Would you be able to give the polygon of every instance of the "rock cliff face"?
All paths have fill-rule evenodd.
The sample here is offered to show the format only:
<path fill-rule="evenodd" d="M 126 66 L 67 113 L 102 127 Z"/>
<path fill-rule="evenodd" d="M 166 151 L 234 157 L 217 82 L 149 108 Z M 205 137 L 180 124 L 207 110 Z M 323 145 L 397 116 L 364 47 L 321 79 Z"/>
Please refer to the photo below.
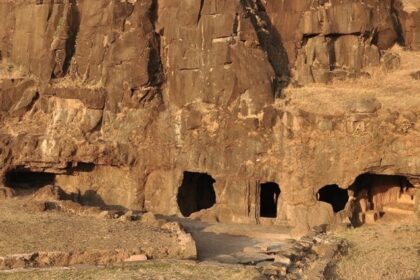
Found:
<path fill-rule="evenodd" d="M 53 173 L 55 182 L 68 192 L 77 194 L 90 203 L 119 206 L 169 215 L 208 209 L 194 214 L 203 218 L 237 222 L 279 222 L 285 220 L 305 228 L 318 224 L 334 222 L 338 217 L 329 205 L 317 200 L 317 193 L 323 186 L 336 184 L 343 188 L 357 189 L 353 183 L 359 175 L 366 173 L 405 176 L 413 187 L 420 187 L 419 82 L 407 75 L 389 86 L 375 80 L 377 76 L 389 78 L 402 62 L 391 48 L 397 43 L 412 51 L 420 50 L 420 7 L 417 1 L 341 0 L 258 1 L 254 0 L 53 0 L 0 0 L 0 125 L 0 174 L 5 184 L 12 186 L 14 182 L 7 179 L 13 173 Z M 418 52 L 403 51 L 405 56 L 418 58 Z M 333 82 L 334 86 L 316 84 Z"/>

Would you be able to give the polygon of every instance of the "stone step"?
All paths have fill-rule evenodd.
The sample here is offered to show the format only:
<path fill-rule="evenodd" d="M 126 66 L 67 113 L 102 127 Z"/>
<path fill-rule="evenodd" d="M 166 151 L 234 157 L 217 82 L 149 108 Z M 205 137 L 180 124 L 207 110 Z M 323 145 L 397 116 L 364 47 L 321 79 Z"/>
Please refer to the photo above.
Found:
<path fill-rule="evenodd" d="M 260 262 L 267 261 L 274 261 L 274 256 L 258 253 L 250 253 L 238 252 L 240 253 L 235 253 L 233 256 L 238 259 L 240 264 L 249 265 L 255 265 Z"/>
<path fill-rule="evenodd" d="M 414 195 L 404 194 L 403 194 L 398 198 L 397 203 L 407 204 L 409 205 L 413 205 L 415 204 L 415 200 Z"/>
<path fill-rule="evenodd" d="M 364 220 L 366 224 L 372 224 L 376 222 L 380 217 L 380 215 L 379 211 L 371 210 L 369 211 L 367 211 L 364 215 Z"/>
<path fill-rule="evenodd" d="M 414 206 L 410 205 L 412 207 L 400 207 L 403 206 L 399 204 L 397 205 L 388 205 L 383 207 L 383 212 L 387 213 L 391 213 L 409 215 L 413 215 L 415 214 L 415 210 Z"/>

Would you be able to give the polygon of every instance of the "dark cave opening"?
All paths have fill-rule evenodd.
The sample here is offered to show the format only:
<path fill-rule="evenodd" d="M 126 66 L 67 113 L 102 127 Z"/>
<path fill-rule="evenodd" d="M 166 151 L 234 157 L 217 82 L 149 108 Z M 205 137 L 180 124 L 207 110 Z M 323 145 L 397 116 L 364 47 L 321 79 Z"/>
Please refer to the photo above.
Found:
<path fill-rule="evenodd" d="M 371 224 L 384 215 L 392 214 L 403 215 L 414 215 L 416 202 L 416 189 L 407 177 L 398 175 L 386 175 L 365 173 L 358 176 L 349 188 L 353 196 L 353 201 L 350 214 L 351 222 L 354 226 L 360 226 L 366 223 Z"/>
<path fill-rule="evenodd" d="M 263 217 L 272 218 L 276 218 L 277 216 L 277 210 L 278 200 L 280 193 L 280 188 L 278 184 L 273 182 L 268 182 L 260 185 L 260 216 Z"/>
<path fill-rule="evenodd" d="M 317 194 L 317 199 L 320 201 L 326 202 L 332 205 L 334 212 L 336 213 L 344 209 L 349 198 L 347 190 L 343 189 L 342 189 L 337 185 L 327 185 L 319 190 Z"/>
<path fill-rule="evenodd" d="M 211 208 L 216 202 L 216 194 L 213 185 L 215 181 L 211 176 L 205 173 L 189 172 L 185 171 L 182 183 L 178 191 L 177 198 L 177 202 L 180 210 L 183 216 L 188 217 L 193 213 L 205 209 Z"/>
<path fill-rule="evenodd" d="M 23 169 L 18 169 L 16 170 L 12 170 L 7 172 L 4 180 L 5 186 L 9 187 L 15 190 L 17 194 L 25 194 L 33 192 L 45 186 L 49 185 L 53 185 L 55 182 L 55 174 L 46 172 L 33 172 L 29 170 Z"/>
<path fill-rule="evenodd" d="M 70 174 L 72 174 L 80 172 L 91 172 L 95 169 L 96 165 L 94 163 L 86 162 L 77 162 L 77 164 L 73 165 L 70 164 L 67 169 L 67 173 Z"/>
<path fill-rule="evenodd" d="M 358 202 L 362 204 L 362 211 L 367 211 L 372 210 L 383 211 L 384 206 L 399 204 L 400 206 L 404 204 L 407 205 L 415 205 L 415 188 L 405 176 L 393 175 L 385 175 L 366 173 L 357 177 L 354 183 L 350 186 L 350 190 L 352 190 Z"/>

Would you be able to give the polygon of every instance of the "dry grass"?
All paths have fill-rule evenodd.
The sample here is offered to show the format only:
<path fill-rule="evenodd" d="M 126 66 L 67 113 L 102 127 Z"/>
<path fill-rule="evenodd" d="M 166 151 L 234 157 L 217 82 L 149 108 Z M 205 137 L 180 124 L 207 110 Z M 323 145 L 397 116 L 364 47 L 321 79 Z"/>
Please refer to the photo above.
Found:
<path fill-rule="evenodd" d="M 214 280 L 222 279 L 231 280 L 244 280 L 263 279 L 256 269 L 239 266 L 234 266 L 210 264 L 198 264 L 194 262 L 172 261 L 148 261 L 143 263 L 121 267 L 105 268 L 97 268 L 93 267 L 89 268 L 56 269 L 29 271 L 23 271 L 11 273 L 0 272 L 0 279 L 9 280 L 19 280 L 23 279 L 42 280 L 47 279 L 56 280 L 72 280 L 74 279 L 83 280 L 87 279 L 92 280 L 96 279 L 105 280 L 129 279 L 154 280 L 179 280 L 184 279 L 195 280 L 205 280 L 203 279 Z"/>
<path fill-rule="evenodd" d="M 392 51 L 399 54 L 401 58 L 401 67 L 396 71 L 386 72 L 377 68 L 370 70 L 371 74 L 371 78 L 359 78 L 355 80 L 336 81 L 330 84 L 313 84 L 300 88 L 289 88 L 285 91 L 286 97 L 290 98 L 291 105 L 309 112 L 313 112 L 322 115 L 328 112 L 329 115 L 342 115 L 346 113 L 348 104 L 361 98 L 376 98 L 382 105 L 382 109 L 388 109 L 406 111 L 408 110 L 419 111 L 420 105 L 420 80 L 414 80 L 409 74 L 420 70 L 420 52 L 405 51 L 400 46 L 395 46 Z"/>
<path fill-rule="evenodd" d="M 377 280 L 409 280 L 420 279 L 420 225 L 415 220 L 411 219 L 400 221 L 398 216 L 393 219 L 384 217 L 378 224 L 346 231 L 339 234 L 342 237 L 347 239 L 350 243 L 351 247 L 348 255 L 343 258 L 338 264 L 336 268 L 336 278 L 346 280 L 358 280 L 362 279 Z"/>
<path fill-rule="evenodd" d="M 176 238 L 157 227 L 149 226 L 140 222 L 127 222 L 67 214 L 53 211 L 49 212 L 33 212 L 22 205 L 26 202 L 22 199 L 15 198 L 10 200 L 1 201 L 0 206 L 0 256 L 43 251 L 72 251 L 77 252 L 89 250 L 105 250 L 141 248 L 148 249 L 155 253 L 165 252 L 167 248 L 177 244 Z"/>

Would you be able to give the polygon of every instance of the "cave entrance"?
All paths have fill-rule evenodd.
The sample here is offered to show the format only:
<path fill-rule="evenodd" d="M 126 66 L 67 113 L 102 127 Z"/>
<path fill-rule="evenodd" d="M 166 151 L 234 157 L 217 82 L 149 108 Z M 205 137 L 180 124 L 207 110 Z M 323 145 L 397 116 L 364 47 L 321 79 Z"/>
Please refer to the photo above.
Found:
<path fill-rule="evenodd" d="M 275 218 L 277 217 L 277 210 L 278 200 L 280 193 L 280 188 L 278 184 L 273 182 L 268 182 L 260 185 L 260 217 Z"/>
<path fill-rule="evenodd" d="M 333 184 L 335 185 L 328 185 L 320 189 L 317 194 L 317 199 L 320 201 L 326 202 L 332 205 L 334 213 L 335 212 L 336 213 L 344 209 L 346 204 L 347 203 L 349 198 L 347 190 L 342 189 L 337 185 Z"/>
<path fill-rule="evenodd" d="M 213 185 L 215 181 L 211 176 L 205 173 L 190 172 L 186 171 L 184 174 L 182 183 L 178 191 L 177 200 L 178 206 L 183 216 L 188 217 L 193 213 L 205 209 L 211 208 L 216 202 L 216 196 L 215 191 Z"/>
<path fill-rule="evenodd" d="M 404 214 L 414 214 L 415 210 L 415 188 L 405 176 L 393 175 L 382 175 L 366 173 L 358 176 L 350 188 L 354 193 L 358 209 L 361 213 L 365 213 L 369 211 L 376 211 L 382 214 L 389 212 Z"/>
<path fill-rule="evenodd" d="M 23 195 L 30 194 L 41 188 L 45 186 L 55 184 L 55 174 L 51 173 L 43 172 L 34 172 L 27 170 L 13 170 L 6 173 L 4 182 L 7 187 L 14 189 L 17 195 Z"/>

